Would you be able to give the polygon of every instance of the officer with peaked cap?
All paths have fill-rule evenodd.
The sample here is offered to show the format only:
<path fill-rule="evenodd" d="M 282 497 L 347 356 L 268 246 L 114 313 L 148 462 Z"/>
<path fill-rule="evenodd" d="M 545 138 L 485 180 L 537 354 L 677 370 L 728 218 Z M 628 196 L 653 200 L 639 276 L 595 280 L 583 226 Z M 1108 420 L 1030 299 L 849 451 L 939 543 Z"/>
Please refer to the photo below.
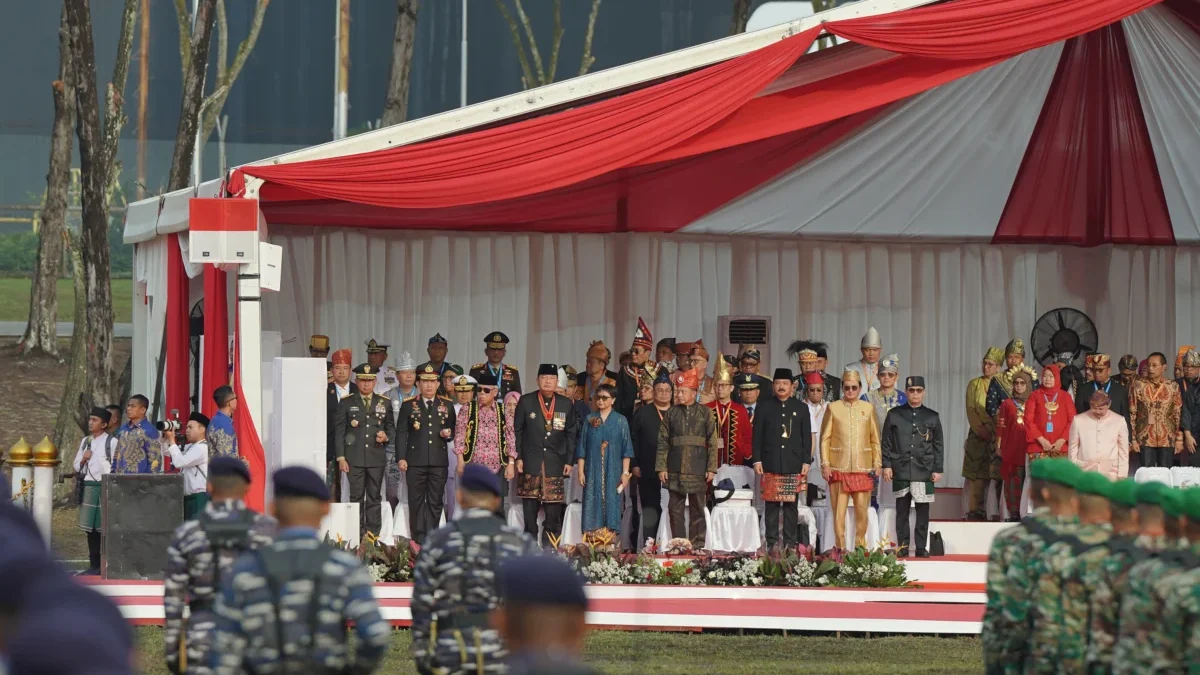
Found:
<path fill-rule="evenodd" d="M 507 653 L 497 631 L 489 625 L 489 615 L 500 603 L 496 581 L 496 570 L 505 561 L 534 552 L 536 547 L 532 539 L 516 528 L 507 526 L 495 515 L 502 501 L 500 476 L 483 464 L 467 463 L 461 474 L 456 499 L 461 517 L 429 534 L 415 562 L 413 595 L 411 604 L 413 653 L 419 673 L 457 673 L 501 672 Z"/>
<path fill-rule="evenodd" d="M 335 440 L 340 444 L 337 457 L 340 470 L 349 476 L 349 500 L 360 505 L 360 532 L 379 535 L 382 519 L 381 503 L 388 444 L 395 432 L 390 398 L 374 393 L 378 369 L 370 364 L 360 364 L 354 371 L 359 392 L 340 401 L 335 421 Z"/>
<path fill-rule="evenodd" d="M 418 374 L 419 396 L 401 405 L 396 431 L 396 453 L 400 470 L 405 472 L 409 509 L 410 531 L 414 540 L 422 544 L 427 533 L 437 527 L 443 512 L 445 485 L 448 477 L 449 457 L 457 417 L 452 403 L 437 396 L 439 380 L 437 370 L 429 363 L 420 367 Z"/>
<path fill-rule="evenodd" d="M 520 375 L 516 367 L 503 363 L 507 350 L 507 345 L 510 341 L 508 336 L 504 333 L 499 331 L 492 331 L 484 337 L 486 361 L 472 366 L 467 373 L 478 380 L 484 372 L 490 373 L 499 383 L 499 396 L 502 400 L 508 393 L 514 391 L 518 393 L 522 393 Z"/>
<path fill-rule="evenodd" d="M 427 355 L 430 357 L 428 362 L 436 368 L 440 377 L 445 374 L 445 369 L 447 365 L 446 358 L 448 350 L 448 343 L 446 338 L 439 333 L 429 338 L 427 345 Z"/>
<path fill-rule="evenodd" d="M 599 672 L 580 662 L 580 656 L 587 631 L 586 618 L 588 603 L 583 580 L 563 559 L 543 555 L 518 558 L 506 562 L 500 569 L 499 586 L 504 603 L 496 613 L 496 624 L 511 653 L 508 662 L 510 675 L 593 675 Z"/>

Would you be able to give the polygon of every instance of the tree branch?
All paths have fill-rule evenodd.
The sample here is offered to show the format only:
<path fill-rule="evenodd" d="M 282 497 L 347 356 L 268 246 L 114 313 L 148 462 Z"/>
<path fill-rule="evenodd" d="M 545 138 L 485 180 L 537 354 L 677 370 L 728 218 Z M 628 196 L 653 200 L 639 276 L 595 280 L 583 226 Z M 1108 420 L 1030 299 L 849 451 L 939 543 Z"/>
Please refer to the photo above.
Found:
<path fill-rule="evenodd" d="M 181 61 L 181 76 L 184 81 L 190 69 L 191 49 L 190 51 L 191 37 L 190 17 L 186 5 L 186 0 L 174 0 L 177 18 L 177 23 L 179 35 L 179 45 Z"/>
<path fill-rule="evenodd" d="M 506 21 L 508 23 L 523 75 L 523 85 L 525 89 L 533 88 L 537 84 L 525 51 L 521 36 L 520 28 L 517 23 L 509 12 L 503 0 L 495 0 L 497 7 Z"/>
<path fill-rule="evenodd" d="M 195 138 L 199 123 L 200 108 L 203 101 L 203 92 L 212 32 L 214 27 L 216 0 L 202 0 L 198 6 L 196 16 L 196 30 L 188 47 L 191 51 L 191 68 L 184 79 L 179 120 L 168 181 L 168 190 L 178 190 L 188 185 L 195 148 Z"/>
<path fill-rule="evenodd" d="M 553 5 L 553 23 L 554 27 L 553 34 L 552 49 L 546 81 L 541 84 L 549 84 L 555 80 L 557 65 L 562 39 L 564 33 L 561 16 L 562 12 L 562 0 L 554 0 Z"/>
<path fill-rule="evenodd" d="M 203 104 L 204 108 L 203 126 L 201 128 L 201 148 L 206 143 L 216 126 L 226 100 L 233 85 L 237 79 L 255 45 L 260 34 L 269 0 L 258 0 L 247 37 L 239 44 L 231 65 L 218 80 L 218 87 Z"/>
<path fill-rule="evenodd" d="M 592 0 L 592 5 L 589 17 L 581 60 L 581 64 L 579 72 L 579 76 L 585 75 L 596 60 L 592 55 L 592 48 L 595 26 L 598 16 L 601 0 Z"/>
<path fill-rule="evenodd" d="M 138 0 L 125 0 L 112 79 L 106 88 L 106 104 L 103 139 L 101 147 L 101 162 L 105 172 L 102 184 L 106 186 L 113 180 L 113 164 L 122 127 L 128 121 L 124 111 L 124 93 L 127 81 L 129 63 L 131 59 L 134 30 L 137 14 Z"/>
<path fill-rule="evenodd" d="M 225 4 L 225 0 L 218 0 L 215 7 L 216 13 L 216 23 L 218 43 L 217 64 L 217 69 L 218 83 L 222 82 L 228 71 L 228 50 L 229 32 Z"/>
<path fill-rule="evenodd" d="M 516 11 L 523 27 L 526 35 L 531 56 L 536 69 L 537 79 L 537 85 L 542 85 L 546 83 L 545 72 L 535 36 L 531 22 L 523 8 L 522 0 L 513 0 Z"/>
<path fill-rule="evenodd" d="M 420 0 L 397 0 L 397 15 L 394 31 L 388 85 L 381 120 L 382 126 L 388 126 L 406 121 L 413 50 L 420 4 Z"/>
<path fill-rule="evenodd" d="M 745 33 L 749 17 L 751 0 L 733 0 L 733 6 L 731 20 L 731 24 L 729 34 L 733 35 Z"/>

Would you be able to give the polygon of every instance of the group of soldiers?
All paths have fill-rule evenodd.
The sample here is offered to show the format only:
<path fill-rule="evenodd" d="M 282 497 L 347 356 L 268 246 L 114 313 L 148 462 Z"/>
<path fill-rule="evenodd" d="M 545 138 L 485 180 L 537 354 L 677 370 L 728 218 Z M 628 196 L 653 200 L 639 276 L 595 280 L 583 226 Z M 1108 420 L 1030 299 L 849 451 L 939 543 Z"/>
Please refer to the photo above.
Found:
<path fill-rule="evenodd" d="M 1200 669 L 1200 488 L 1179 489 L 1155 482 L 1112 481 L 1100 473 L 1084 471 L 1064 457 L 1036 460 L 1030 465 L 1033 512 L 1018 525 L 998 533 L 990 551 L 987 576 L 987 603 L 983 624 L 983 651 L 987 673 L 1188 673 Z"/>

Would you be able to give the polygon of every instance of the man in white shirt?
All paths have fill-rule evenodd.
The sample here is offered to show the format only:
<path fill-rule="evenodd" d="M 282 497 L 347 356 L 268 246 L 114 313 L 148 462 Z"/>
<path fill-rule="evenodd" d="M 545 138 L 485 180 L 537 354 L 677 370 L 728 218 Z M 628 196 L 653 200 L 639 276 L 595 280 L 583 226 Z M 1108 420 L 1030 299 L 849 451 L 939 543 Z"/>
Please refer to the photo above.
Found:
<path fill-rule="evenodd" d="M 79 506 L 79 527 L 87 533 L 89 556 L 89 567 L 81 574 L 88 575 L 99 575 L 101 563 L 101 483 L 103 475 L 110 473 L 114 441 L 106 430 L 111 420 L 111 412 L 105 408 L 95 407 L 91 410 L 88 420 L 88 434 L 81 442 L 73 463 L 76 474 L 84 485 Z"/>
<path fill-rule="evenodd" d="M 824 397 L 824 380 L 823 375 L 819 370 L 804 374 L 806 384 L 805 401 L 810 417 L 810 428 L 815 430 L 812 434 L 812 463 L 819 466 L 822 450 L 820 446 L 820 431 L 829 403 Z M 810 472 L 808 483 L 809 487 L 808 500 L 809 505 L 818 498 L 818 491 L 828 491 L 828 486 L 820 472 Z"/>
<path fill-rule="evenodd" d="M 210 419 L 200 413 L 192 412 L 184 429 L 186 443 L 182 449 L 176 443 L 176 431 L 169 428 L 163 431 L 163 440 L 167 447 L 165 451 L 171 458 L 173 465 L 179 469 L 184 478 L 185 495 L 184 500 L 184 518 L 189 520 L 202 511 L 208 501 L 207 486 L 207 470 L 209 451 L 206 435 Z"/>

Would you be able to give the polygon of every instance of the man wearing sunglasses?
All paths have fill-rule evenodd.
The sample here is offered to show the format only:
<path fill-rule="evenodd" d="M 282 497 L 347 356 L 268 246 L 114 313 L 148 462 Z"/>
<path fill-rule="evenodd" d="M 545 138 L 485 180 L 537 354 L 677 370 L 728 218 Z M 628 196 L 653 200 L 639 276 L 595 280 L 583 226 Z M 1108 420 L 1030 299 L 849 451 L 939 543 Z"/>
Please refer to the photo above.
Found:
<path fill-rule="evenodd" d="M 842 399 L 829 405 L 822 423 L 820 450 L 822 476 L 829 487 L 829 496 L 834 509 L 835 548 L 845 547 L 845 520 L 849 502 L 853 499 L 855 511 L 855 548 L 866 547 L 866 535 L 869 519 L 870 498 L 874 485 L 874 476 L 881 474 L 882 462 L 878 428 L 874 408 L 868 401 L 860 400 L 862 383 L 859 372 L 847 369 L 842 376 Z"/>
<path fill-rule="evenodd" d="M 927 542 L 930 504 L 934 501 L 934 484 L 942 477 L 944 454 L 943 433 L 938 413 L 923 405 L 925 382 L 922 376 L 911 376 L 906 379 L 905 388 L 908 403 L 889 410 L 882 429 L 882 453 L 883 479 L 892 482 L 897 506 L 897 542 L 899 556 L 911 556 L 909 517 L 911 506 L 916 503 L 916 557 L 929 557 Z"/>

